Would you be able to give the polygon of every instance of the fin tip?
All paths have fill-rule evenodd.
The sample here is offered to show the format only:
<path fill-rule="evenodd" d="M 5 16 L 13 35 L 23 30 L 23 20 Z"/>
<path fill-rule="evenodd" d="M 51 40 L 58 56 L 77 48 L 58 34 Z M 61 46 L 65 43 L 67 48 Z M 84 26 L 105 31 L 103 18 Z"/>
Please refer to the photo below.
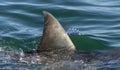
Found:
<path fill-rule="evenodd" d="M 46 16 L 47 15 L 51 15 L 49 12 L 45 11 L 43 11 L 43 15 Z"/>
<path fill-rule="evenodd" d="M 46 11 L 41 12 L 44 14 L 45 14 L 48 12 Z"/>

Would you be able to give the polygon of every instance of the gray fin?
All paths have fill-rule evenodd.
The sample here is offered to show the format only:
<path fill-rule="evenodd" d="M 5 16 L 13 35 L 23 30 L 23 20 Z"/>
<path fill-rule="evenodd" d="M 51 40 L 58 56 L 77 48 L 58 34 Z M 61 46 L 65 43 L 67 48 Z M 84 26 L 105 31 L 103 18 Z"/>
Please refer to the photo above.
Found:
<path fill-rule="evenodd" d="M 43 10 L 44 18 L 44 29 L 43 34 L 40 45 L 39 46 L 37 50 L 38 51 L 45 51 L 45 50 L 49 51 L 58 50 L 62 50 L 67 51 L 65 50 L 71 51 L 75 51 L 76 49 L 74 45 L 69 37 L 61 25 L 53 15 L 48 12 L 44 11 Z"/>

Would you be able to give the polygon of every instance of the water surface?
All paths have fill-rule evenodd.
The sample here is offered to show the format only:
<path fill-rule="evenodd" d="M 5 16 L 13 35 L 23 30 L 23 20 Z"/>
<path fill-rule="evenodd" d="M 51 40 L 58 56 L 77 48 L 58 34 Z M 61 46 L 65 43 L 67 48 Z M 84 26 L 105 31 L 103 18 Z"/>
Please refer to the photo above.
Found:
<path fill-rule="evenodd" d="M 32 61 L 36 63 L 34 63 L 30 62 L 29 64 L 23 63 L 22 64 L 20 58 L 18 59 L 14 58 L 10 55 L 9 54 L 5 56 L 6 51 L 11 50 L 18 54 L 20 55 L 20 53 L 17 53 L 21 48 L 24 51 L 32 50 L 36 49 L 39 43 L 40 39 L 42 35 L 43 27 L 43 16 L 42 11 L 46 10 L 47 11 L 51 12 L 60 22 L 66 31 L 70 36 L 73 42 L 78 50 L 93 51 L 105 49 L 108 53 L 108 49 L 114 48 L 117 49 L 115 48 L 119 49 L 114 51 L 119 51 L 120 43 L 119 44 L 120 38 L 120 12 L 119 14 L 120 8 L 120 1 L 118 0 L 117 1 L 111 0 L 98 0 L 100 1 L 92 0 L 80 0 L 68 1 L 70 0 L 61 1 L 51 0 L 53 1 L 45 0 L 19 0 L 21 1 L 13 0 L 0 0 L 0 50 L 3 51 L 0 56 L 0 69 L 14 69 L 23 70 L 32 69 L 30 70 L 37 69 L 45 69 L 45 70 L 49 69 L 53 70 L 57 69 L 61 70 L 61 67 L 63 70 L 66 69 L 70 69 L 72 68 L 76 70 L 82 69 L 85 70 L 112 70 L 119 70 L 120 66 L 120 57 L 117 57 L 117 59 L 114 58 L 108 61 L 101 63 L 103 62 L 95 62 L 88 64 L 81 61 L 67 61 L 57 62 L 51 65 L 46 65 L 38 63 L 36 61 Z M 103 54 L 102 53 L 102 58 L 106 57 Z M 115 53 L 119 55 L 119 53 L 117 52 Z M 36 58 L 34 58 L 30 60 L 34 60 Z M 85 68 L 84 64 L 86 64 Z M 107 58 L 108 59 L 112 57 Z M 36 57 L 38 56 L 33 56 Z M 27 61 L 30 59 L 26 60 Z"/>

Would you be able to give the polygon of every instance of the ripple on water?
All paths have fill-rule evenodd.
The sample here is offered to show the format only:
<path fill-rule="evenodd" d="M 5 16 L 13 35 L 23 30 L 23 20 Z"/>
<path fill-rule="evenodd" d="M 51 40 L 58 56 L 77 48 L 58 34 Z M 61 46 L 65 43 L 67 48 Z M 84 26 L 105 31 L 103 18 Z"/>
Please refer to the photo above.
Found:
<path fill-rule="evenodd" d="M 39 0 L 41 1 L 35 0 L 19 0 L 21 1 L 13 0 L 9 1 L 5 0 L 1 0 L 0 5 L 0 45 L 1 49 L 0 56 L 0 69 L 17 69 L 24 70 L 28 69 L 35 70 L 33 69 L 48 70 L 57 70 L 55 69 L 62 70 L 67 70 L 71 69 L 76 70 L 110 70 L 108 69 L 113 70 L 113 69 L 118 70 L 120 69 L 120 65 L 119 52 L 115 53 L 117 54 L 113 54 L 116 50 L 112 51 L 112 53 L 110 53 L 100 55 L 100 54 L 96 55 L 97 58 L 102 60 L 93 60 L 92 62 L 88 63 L 87 63 L 82 60 L 71 61 L 67 60 L 62 60 L 58 62 L 54 62 L 53 64 L 41 64 L 41 59 L 43 59 L 47 60 L 47 57 L 42 57 L 37 55 L 31 56 L 29 55 L 21 56 L 21 53 L 17 53 L 17 51 L 13 52 L 9 51 L 9 52 L 2 50 L 8 49 L 6 50 L 11 50 L 12 47 L 15 50 L 21 48 L 24 50 L 27 50 L 36 49 L 37 46 L 39 41 L 39 37 L 37 37 L 42 35 L 43 25 L 43 21 L 42 12 L 43 10 L 47 10 L 57 17 L 57 18 L 61 23 L 69 35 L 78 35 L 76 38 L 76 36 L 72 38 L 75 43 L 79 46 L 78 44 L 86 45 L 82 47 L 92 48 L 91 47 L 91 46 L 95 48 L 94 46 L 99 47 L 103 46 L 104 47 L 111 47 L 109 46 L 116 47 L 120 47 L 119 40 L 120 42 L 120 32 L 119 28 L 120 24 L 119 18 L 120 20 L 120 12 L 119 14 L 120 8 L 119 10 L 120 5 L 120 1 L 108 0 L 110 1 L 104 0 L 99 0 L 101 1 L 95 0 L 77 0 L 73 1 L 67 0 L 63 1 L 49 0 L 51 1 L 45 0 Z M 106 55 L 111 54 L 111 57 Z M 51 62 L 51 59 L 47 61 Z M 86 46 L 89 45 L 88 47 Z M 103 60 L 105 61 L 100 61 Z"/>

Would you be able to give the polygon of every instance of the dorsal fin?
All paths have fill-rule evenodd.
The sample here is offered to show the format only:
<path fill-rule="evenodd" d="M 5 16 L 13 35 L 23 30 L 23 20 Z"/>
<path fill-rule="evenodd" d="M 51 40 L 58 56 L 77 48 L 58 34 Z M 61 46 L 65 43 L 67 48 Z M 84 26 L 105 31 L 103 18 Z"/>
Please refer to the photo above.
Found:
<path fill-rule="evenodd" d="M 44 29 L 43 34 L 40 45 L 39 46 L 37 50 L 38 51 L 43 51 L 47 50 L 48 51 L 57 50 L 61 50 L 61 49 L 66 51 L 67 50 L 72 51 L 76 50 L 74 45 L 67 34 L 64 30 L 62 26 L 61 25 L 53 15 L 48 12 L 44 11 L 43 10 L 44 18 Z"/>

